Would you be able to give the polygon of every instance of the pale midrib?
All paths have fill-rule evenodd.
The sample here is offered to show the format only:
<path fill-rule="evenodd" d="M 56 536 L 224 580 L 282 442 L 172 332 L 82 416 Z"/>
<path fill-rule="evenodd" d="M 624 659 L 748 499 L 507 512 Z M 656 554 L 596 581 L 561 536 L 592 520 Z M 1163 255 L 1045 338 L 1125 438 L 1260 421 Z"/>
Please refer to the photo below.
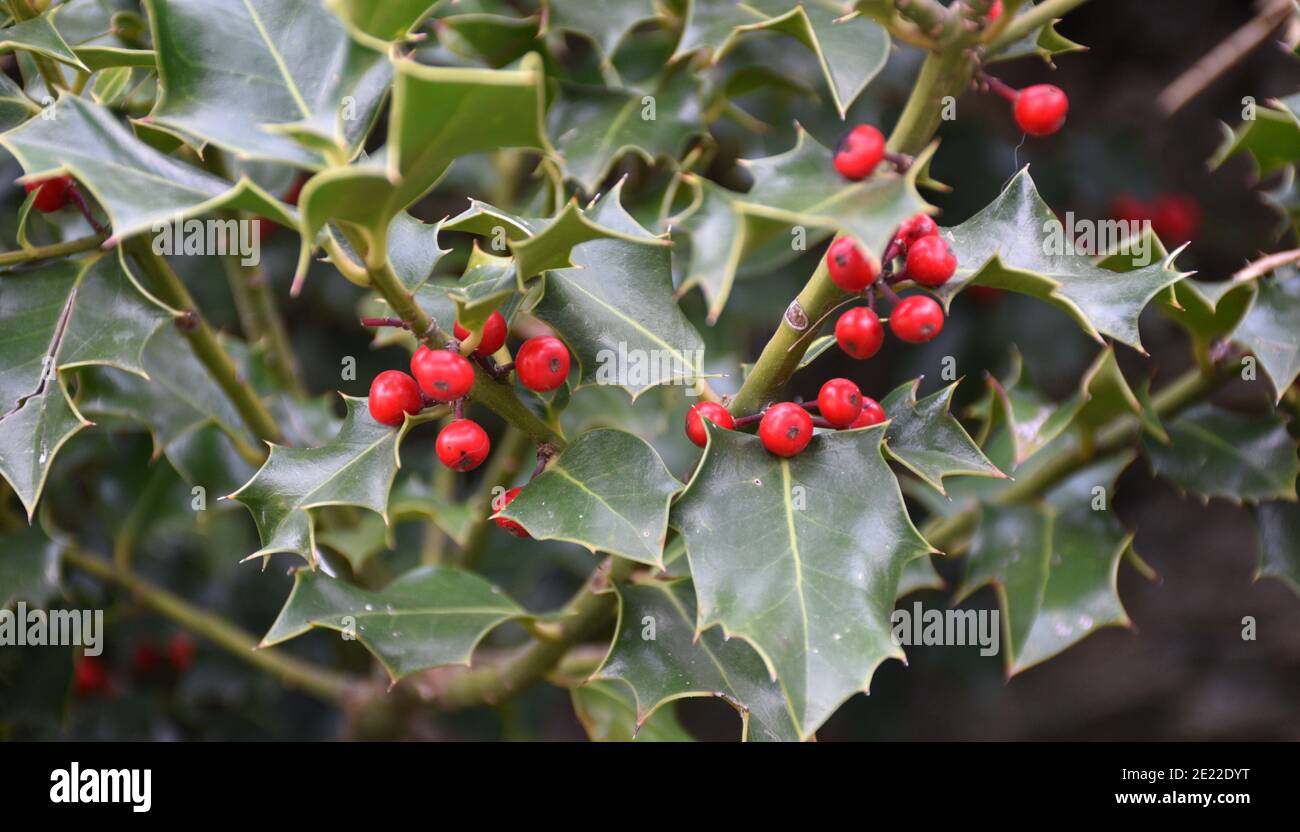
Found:
<path fill-rule="evenodd" d="M 795 570 L 795 584 L 794 591 L 799 600 L 804 645 L 805 671 L 807 659 L 811 652 L 808 615 L 803 583 L 802 566 L 794 520 L 793 507 L 791 499 L 792 484 L 789 460 L 781 460 L 781 466 L 783 485 L 783 502 L 792 558 Z M 802 725 L 802 720 L 797 720 L 798 724 Z M 805 708 L 807 703 L 805 689 Z"/>
<path fill-rule="evenodd" d="M 654 553 L 642 540 L 640 533 L 626 517 L 616 510 L 600 495 L 596 493 L 557 464 L 548 469 L 547 473 L 554 473 L 558 475 L 572 483 L 585 493 L 589 495 L 603 506 L 623 523 L 630 530 L 640 546 L 643 550 L 649 552 L 653 555 Z"/>
<path fill-rule="evenodd" d="M 605 300 L 585 288 L 575 281 L 564 276 L 562 271 L 555 271 L 550 273 L 553 277 L 557 277 L 567 285 L 586 295 L 632 327 L 651 341 L 660 345 L 680 361 L 687 367 L 694 367 L 691 361 L 687 359 L 686 355 Z"/>
<path fill-rule="evenodd" d="M 278 68 L 284 80 L 286 88 L 292 96 L 304 119 L 311 118 L 311 111 L 306 101 L 297 87 L 282 56 L 271 39 L 269 33 L 249 0 L 244 0 L 244 5 L 252 21 Z"/>

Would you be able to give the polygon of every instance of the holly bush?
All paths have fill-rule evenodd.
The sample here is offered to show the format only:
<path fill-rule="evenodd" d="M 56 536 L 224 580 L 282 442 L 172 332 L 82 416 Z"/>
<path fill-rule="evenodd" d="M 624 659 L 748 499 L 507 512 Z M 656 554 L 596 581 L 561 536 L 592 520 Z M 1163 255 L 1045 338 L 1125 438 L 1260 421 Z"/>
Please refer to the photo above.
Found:
<path fill-rule="evenodd" d="M 1262 574 L 1300 582 L 1297 440 L 1288 432 L 1300 363 L 1300 287 L 1294 250 L 1264 257 L 1226 281 L 1181 270 L 1183 228 L 1157 239 L 1148 223 L 1094 246 L 1069 237 L 1024 167 L 965 221 L 946 226 L 930 201 L 951 189 L 932 173 L 940 129 L 983 95 L 1006 98 L 1006 123 L 1036 144 L 1070 130 L 1067 93 L 1047 82 L 1054 60 L 1088 61 L 1055 24 L 1084 0 L 748 0 L 142 0 L 6 1 L 0 142 L 18 185 L 0 259 L 0 594 L 6 604 L 108 610 L 105 654 L 9 652 L 8 731 L 22 731 L 64 696 L 116 699 L 129 726 L 169 684 L 202 701 L 247 702 L 278 682 L 349 716 L 353 735 L 416 735 L 427 713 L 467 733 L 485 707 L 507 722 L 538 689 L 560 689 L 591 738 L 688 739 L 674 701 L 717 696 L 738 712 L 735 735 L 752 740 L 806 740 L 889 659 L 905 658 L 892 618 L 899 597 L 948 583 L 953 601 L 996 587 L 1006 673 L 1014 676 L 1102 629 L 1130 623 L 1116 585 L 1123 564 L 1149 573 L 1111 502 L 1117 476 L 1138 457 L 1184 492 L 1250 503 L 1259 528 Z M 1096 345 L 1085 367 L 993 343 L 1003 370 L 985 377 L 962 373 L 944 324 L 999 293 L 1019 294 L 1065 338 L 1073 326 Z M 1235 131 L 1218 158 L 1246 155 L 1284 183 L 1273 195 L 1295 232 L 1300 98 L 1266 103 Z M 1138 321 L 1145 311 L 1185 330 L 1187 373 L 1153 388 Z M 294 734 L 292 716 L 226 709 L 227 735 Z M 1269 407 L 1243 412 L 1209 402 L 1216 390 L 1240 379 L 1271 385 Z M 826 372 L 889 362 L 918 371 L 883 388 Z M 1035 65 L 1041 82 L 1016 90 L 992 74 L 1008 60 Z M 881 77 L 903 96 L 872 98 Z M 1048 365 L 1055 396 L 1029 370 Z"/>

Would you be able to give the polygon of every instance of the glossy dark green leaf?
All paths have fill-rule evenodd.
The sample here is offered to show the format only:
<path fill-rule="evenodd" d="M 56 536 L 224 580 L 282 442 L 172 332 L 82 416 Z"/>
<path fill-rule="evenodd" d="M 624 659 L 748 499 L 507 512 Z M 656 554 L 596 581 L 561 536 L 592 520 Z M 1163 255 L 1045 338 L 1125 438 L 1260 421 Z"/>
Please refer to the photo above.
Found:
<path fill-rule="evenodd" d="M 880 403 L 889 421 L 884 443 L 887 453 L 937 490 L 944 494 L 943 478 L 959 475 L 991 477 L 1006 477 L 1003 472 L 990 462 L 958 421 L 949 412 L 958 381 L 918 401 L 917 395 L 922 379 L 918 378 L 895 389 Z"/>
<path fill-rule="evenodd" d="M 964 598 L 982 585 L 993 584 L 997 590 L 1003 618 L 1003 653 L 1008 675 L 1014 675 L 1063 651 L 1103 626 L 1129 626 L 1129 620 L 1117 593 L 1118 562 L 1131 547 L 1132 536 L 1119 523 L 1110 507 L 1115 478 L 1132 459 L 1131 454 L 1081 470 L 1048 493 L 1044 505 L 983 506 L 980 521 L 967 554 L 967 571 L 957 597 Z"/>
<path fill-rule="evenodd" d="M 1241 154 L 1247 154 L 1254 162 L 1260 176 L 1267 176 L 1293 165 L 1300 160 L 1300 122 L 1293 111 L 1279 105 L 1275 108 L 1262 106 L 1255 110 L 1256 119 L 1245 121 L 1234 131 L 1230 132 L 1211 160 L 1211 166 L 1217 168 L 1228 159 Z"/>
<path fill-rule="evenodd" d="M 1001 49 L 991 56 L 990 62 L 994 63 L 1023 57 L 1036 56 L 1048 62 L 1055 55 L 1082 51 L 1086 51 L 1087 47 L 1070 40 L 1059 33 L 1055 27 L 1055 22 L 1050 22 L 1029 32 L 1025 36 Z M 1018 16 L 1027 12 L 1036 4 L 1027 1 L 1019 11 Z"/>
<path fill-rule="evenodd" d="M 7 131 L 17 126 L 40 112 L 40 107 L 24 93 L 21 87 L 6 75 L 0 75 L 0 131 Z"/>
<path fill-rule="evenodd" d="M 354 31 L 381 41 L 397 41 L 405 38 L 435 6 L 444 5 L 440 0 L 326 0 L 325 5 L 329 9 Z"/>
<path fill-rule="evenodd" d="M 771 678 L 761 657 L 744 640 L 724 638 L 720 627 L 696 633 L 696 597 L 690 581 L 676 580 L 616 585 L 620 604 L 618 628 L 608 655 L 594 678 L 631 693 L 633 725 L 649 728 L 674 700 L 690 697 L 720 697 L 737 710 L 742 720 L 741 739 L 760 741 L 791 741 L 800 739 L 780 685 Z"/>
<path fill-rule="evenodd" d="M 456 306 L 455 320 L 468 330 L 477 331 L 492 314 L 508 299 L 518 291 L 519 282 L 514 259 L 494 257 L 476 249 L 471 256 L 467 269 L 454 289 L 448 293 Z"/>
<path fill-rule="evenodd" d="M 309 137 L 307 145 L 334 146 L 344 158 L 363 140 L 392 77 L 392 65 L 382 52 L 354 41 L 339 20 L 315 0 L 260 0 L 256 4 L 238 0 L 147 0 L 146 4 L 154 36 L 163 91 L 151 115 L 153 121 L 191 138 L 195 143 L 211 142 L 240 156 L 278 160 L 299 165 L 320 165 L 323 157 L 292 136 Z"/>
<path fill-rule="evenodd" d="M 697 630 L 721 624 L 726 635 L 742 637 L 756 648 L 785 691 L 801 737 L 808 737 L 849 695 L 866 690 L 876 667 L 886 659 L 904 657 L 890 633 L 890 618 L 905 564 L 932 551 L 908 518 L 897 482 L 882 455 L 885 426 L 816 435 L 804 451 L 790 460 L 766 452 L 757 437 L 709 427 L 709 445 L 690 484 L 674 506 L 671 523 L 685 538 L 699 605 Z"/>
<path fill-rule="evenodd" d="M 49 15 L 41 15 L 27 20 L 18 22 L 0 31 L 0 53 L 17 49 L 48 57 L 79 70 L 88 70 L 52 24 Z"/>
<path fill-rule="evenodd" d="M 1182 490 L 1205 498 L 1218 497 L 1239 503 L 1273 500 L 1297 500 L 1296 480 L 1300 472 L 1296 441 L 1288 434 L 1284 420 L 1278 414 L 1248 415 L 1226 410 L 1207 403 L 1190 409 L 1166 426 L 1171 441 L 1167 444 L 1144 438 L 1143 446 L 1155 472 Z"/>
<path fill-rule="evenodd" d="M 506 0 L 459 0 L 454 3 L 443 3 L 434 11 L 437 22 L 435 29 L 439 44 L 455 54 L 487 62 L 490 66 L 499 67 L 516 60 L 538 46 L 537 41 L 542 18 L 540 10 L 521 18 L 519 8 Z"/>
<path fill-rule="evenodd" d="M 16 601 L 22 600 L 36 606 L 44 606 L 60 592 L 60 547 L 37 525 L 0 535 L 0 609 L 4 609 Z"/>
<path fill-rule="evenodd" d="M 564 540 L 647 564 L 661 566 L 667 531 L 669 501 L 683 486 L 670 474 L 655 450 L 638 437 L 620 430 L 598 429 L 581 435 L 499 514 L 520 523 L 534 538 Z"/>
<path fill-rule="evenodd" d="M 1300 272 L 1294 267 L 1288 267 L 1260 279 L 1253 301 L 1231 337 L 1251 351 L 1272 381 L 1279 401 L 1300 375 Z"/>
<path fill-rule="evenodd" d="M 21 404 L 5 412 L 0 419 L 0 474 L 15 491 L 27 512 L 29 521 L 34 513 L 55 455 L 72 436 L 90 423 L 84 419 L 69 399 L 61 377 L 55 373 L 46 376 L 35 390 L 23 398 Z"/>
<path fill-rule="evenodd" d="M 411 423 L 409 419 L 400 429 L 376 423 L 368 412 L 366 399 L 344 397 L 349 412 L 336 438 L 320 448 L 297 448 L 273 446 L 268 460 L 251 480 L 229 497 L 248 507 L 258 528 L 262 547 L 249 558 L 284 552 L 296 554 L 315 563 L 315 531 L 311 510 L 326 505 L 350 505 L 369 509 L 387 520 L 389 493 L 399 465 L 398 444 Z"/>
<path fill-rule="evenodd" d="M 1260 554 L 1259 575 L 1282 579 L 1294 591 L 1300 594 L 1300 506 L 1294 502 L 1262 502 L 1254 512 L 1258 527 Z"/>
<path fill-rule="evenodd" d="M 389 505 L 390 519 L 394 522 L 417 518 L 428 519 L 462 549 L 467 545 L 471 528 L 482 515 L 477 515 L 468 501 L 449 499 L 437 493 L 428 481 L 412 476 L 399 481 L 390 494 Z"/>
<path fill-rule="evenodd" d="M 975 284 L 1021 292 L 1046 300 L 1072 316 L 1086 333 L 1100 340 L 1102 334 L 1141 350 L 1138 317 L 1147 304 L 1186 275 L 1173 268 L 1173 257 L 1122 274 L 1097 266 L 1090 257 L 1071 251 L 1064 241 L 1060 223 L 1038 193 L 1026 168 L 1016 175 L 994 202 L 959 226 L 941 230 L 960 262 L 955 276 L 936 292 L 947 306 L 964 287 Z"/>
<path fill-rule="evenodd" d="M 606 62 L 610 61 L 619 44 L 631 29 L 639 23 L 656 17 L 658 12 L 650 0 L 546 0 L 548 15 L 548 31 L 562 30 L 574 32 L 592 40 L 599 49 Z"/>
<path fill-rule="evenodd" d="M 181 219 L 225 208 L 245 210 L 292 225 L 295 221 L 284 205 L 245 177 L 234 184 L 168 157 L 139 140 L 112 112 L 82 98 L 64 96 L 55 104 L 57 117 L 53 119 L 35 118 L 0 137 L 0 142 L 17 158 L 28 176 L 36 179 L 50 173 L 70 172 L 108 212 L 115 238 L 124 238 Z"/>
<path fill-rule="evenodd" d="M 659 709 L 639 727 L 636 723 L 636 703 L 632 694 L 620 683 L 602 681 L 590 681 L 570 691 L 576 717 L 593 742 L 690 742 L 695 740 L 681 725 L 671 708 Z"/>
<path fill-rule="evenodd" d="M 450 568 L 433 566 L 410 571 L 378 592 L 367 591 L 326 575 L 322 570 L 298 569 L 290 597 L 261 643 L 263 647 L 278 644 L 318 627 L 341 632 L 344 638 L 357 640 L 378 658 L 394 682 L 411 673 L 438 666 L 469 663 L 475 646 L 486 634 L 503 622 L 524 616 L 525 612 L 493 585 L 477 575 Z"/>

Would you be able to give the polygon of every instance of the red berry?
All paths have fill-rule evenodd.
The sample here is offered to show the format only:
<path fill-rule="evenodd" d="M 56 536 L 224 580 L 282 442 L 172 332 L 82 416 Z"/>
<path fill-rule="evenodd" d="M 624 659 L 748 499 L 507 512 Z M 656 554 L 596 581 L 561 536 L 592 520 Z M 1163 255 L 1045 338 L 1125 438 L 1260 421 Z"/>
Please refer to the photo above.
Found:
<path fill-rule="evenodd" d="M 874 282 L 879 272 L 879 266 L 875 259 L 867 256 L 852 238 L 840 237 L 829 247 L 826 257 L 830 277 L 836 285 L 848 292 L 861 292 Z"/>
<path fill-rule="evenodd" d="M 1158 197 L 1151 209 L 1151 218 L 1152 228 L 1163 242 L 1176 245 L 1189 241 L 1195 234 L 1198 229 L 1200 220 L 1200 209 L 1194 199 L 1184 195 L 1166 194 Z"/>
<path fill-rule="evenodd" d="M 864 396 L 861 412 L 849 427 L 855 429 L 872 426 L 884 422 L 887 418 L 884 410 L 874 399 Z"/>
<path fill-rule="evenodd" d="M 909 249 L 906 261 L 907 275 L 920 284 L 931 287 L 938 287 L 947 282 L 955 272 L 957 265 L 957 260 L 948 243 L 936 234 L 919 238 Z"/>
<path fill-rule="evenodd" d="M 443 349 L 432 350 L 422 345 L 411 358 L 411 370 L 424 393 L 438 401 L 451 401 L 462 398 L 469 393 L 474 383 L 474 370 L 469 361 L 458 353 Z"/>
<path fill-rule="evenodd" d="M 183 672 L 192 665 L 196 651 L 196 646 L 192 639 L 185 633 L 177 633 L 170 640 L 167 647 L 167 657 L 169 662 L 175 670 Z"/>
<path fill-rule="evenodd" d="M 74 677 L 73 681 L 74 693 L 79 697 L 107 694 L 110 690 L 111 686 L 107 667 L 101 658 L 82 654 L 74 660 Z"/>
<path fill-rule="evenodd" d="M 1022 130 L 1032 136 L 1043 137 L 1056 133 L 1065 123 L 1069 105 L 1068 98 L 1060 88 L 1049 84 L 1039 84 L 1024 88 L 1016 96 L 1013 107 L 1015 119 Z"/>
<path fill-rule="evenodd" d="M 475 469 L 486 459 L 490 450 L 490 441 L 485 431 L 476 423 L 467 419 L 456 419 L 441 430 L 436 440 L 436 452 L 441 462 L 446 466 L 455 470 L 465 472 Z"/>
<path fill-rule="evenodd" d="M 37 192 L 32 205 L 40 212 L 47 213 L 58 211 L 64 208 L 69 202 L 71 190 L 75 183 L 72 177 L 65 175 L 27 183 L 23 186 L 28 193 Z"/>
<path fill-rule="evenodd" d="M 1000 18 L 1003 12 L 1003 4 L 1002 0 L 994 0 L 988 12 L 988 19 L 990 23 L 995 22 Z"/>
<path fill-rule="evenodd" d="M 765 448 L 771 453 L 784 457 L 791 457 L 797 455 L 808 445 L 813 433 L 812 418 L 804 408 L 789 402 L 783 402 L 770 407 L 764 414 L 759 425 L 758 434 Z"/>
<path fill-rule="evenodd" d="M 136 643 L 133 651 L 131 667 L 134 672 L 139 675 L 149 675 L 156 670 L 161 660 L 159 652 L 151 642 L 142 640 Z"/>
<path fill-rule="evenodd" d="M 508 329 L 507 323 L 499 311 L 494 311 L 484 324 L 482 336 L 478 347 L 473 351 L 475 355 L 486 357 L 494 354 L 503 346 L 506 340 Z M 454 326 L 454 336 L 461 341 L 467 340 L 472 334 L 457 322 Z"/>
<path fill-rule="evenodd" d="M 913 295 L 902 300 L 892 311 L 889 317 L 890 328 L 898 338 L 908 343 L 918 344 L 927 342 L 938 336 L 942 330 L 944 322 L 944 314 L 939 304 L 930 297 L 923 295 Z"/>
<path fill-rule="evenodd" d="M 493 519 L 496 525 L 514 536 L 522 538 L 530 538 L 529 534 L 518 522 L 502 517 L 497 517 Z M 523 487 L 514 487 L 495 499 L 492 506 L 495 512 L 499 512 L 505 509 L 518 495 Z"/>
<path fill-rule="evenodd" d="M 1149 219 L 1151 213 L 1147 205 L 1141 200 L 1130 194 L 1122 194 L 1112 200 L 1107 211 L 1112 219 L 1128 222 L 1140 222 Z"/>
<path fill-rule="evenodd" d="M 516 357 L 515 368 L 520 381 L 531 390 L 539 392 L 554 390 L 564 384 L 570 370 L 570 358 L 568 350 L 559 338 L 552 336 L 545 336 L 530 339 L 521 346 Z"/>
<path fill-rule="evenodd" d="M 379 423 L 396 427 L 404 422 L 404 414 L 416 414 L 423 408 L 423 402 L 416 381 L 404 372 L 392 370 L 382 372 L 372 380 L 368 402 L 370 414 Z"/>
<path fill-rule="evenodd" d="M 855 181 L 862 180 L 871 174 L 884 157 L 885 151 L 885 138 L 878 129 L 870 125 L 858 125 L 842 138 L 835 151 L 834 164 L 838 172 L 846 178 Z"/>
<path fill-rule="evenodd" d="M 863 360 L 870 358 L 879 351 L 884 341 L 884 330 L 877 314 L 868 307 L 855 307 L 842 314 L 835 325 L 835 336 L 841 349 L 854 359 Z"/>
<path fill-rule="evenodd" d="M 692 406 L 687 412 L 685 429 L 688 437 L 695 445 L 702 447 L 706 446 L 707 435 L 701 420 L 705 419 L 720 427 L 730 430 L 735 428 L 735 420 L 728 410 L 720 404 L 709 402 L 701 402 Z"/>
<path fill-rule="evenodd" d="M 902 222 L 895 237 L 906 247 L 925 237 L 937 234 L 938 228 L 932 217 L 922 212 Z"/>
<path fill-rule="evenodd" d="M 857 385 L 848 379 L 834 378 L 826 382 L 820 390 L 817 400 L 820 414 L 828 422 L 838 428 L 848 427 L 859 417 L 863 404 L 863 398 Z"/>

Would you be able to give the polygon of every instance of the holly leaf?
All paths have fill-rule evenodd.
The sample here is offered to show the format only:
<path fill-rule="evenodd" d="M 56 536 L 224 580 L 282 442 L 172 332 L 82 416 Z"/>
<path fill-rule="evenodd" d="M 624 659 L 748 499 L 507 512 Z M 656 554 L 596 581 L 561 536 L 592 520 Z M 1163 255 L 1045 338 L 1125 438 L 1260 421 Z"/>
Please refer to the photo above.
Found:
<path fill-rule="evenodd" d="M 39 526 L 31 526 L 0 537 L 0 611 L 19 600 L 23 600 L 35 606 L 44 607 L 60 593 L 60 547 L 48 538 Z"/>
<path fill-rule="evenodd" d="M 26 173 L 22 181 L 37 180 L 68 172 L 90 191 L 109 214 L 115 240 L 158 229 L 176 221 L 222 209 L 243 210 L 272 218 L 288 226 L 296 222 L 283 204 L 246 177 L 232 183 L 162 154 L 137 138 L 111 111 L 80 97 L 64 95 L 56 104 L 57 119 L 35 118 L 0 136 L 0 143 L 16 157 Z"/>
<path fill-rule="evenodd" d="M 256 4 L 235 0 L 145 0 L 157 54 L 161 91 L 149 119 L 186 137 L 195 146 L 209 141 L 241 157 L 275 160 L 301 166 L 320 167 L 330 153 L 351 156 L 366 135 L 392 77 L 392 65 L 383 52 L 355 41 L 338 18 L 314 0 L 265 0 Z"/>
<path fill-rule="evenodd" d="M 633 695 L 619 684 L 601 681 L 589 681 L 570 691 L 575 715 L 590 739 L 595 742 L 691 742 L 695 739 L 684 729 L 671 709 L 661 709 L 643 724 L 636 725 L 636 704 Z"/>
<path fill-rule="evenodd" d="M 598 239 L 576 246 L 570 254 L 574 267 L 547 272 L 545 290 L 532 313 L 552 326 L 576 354 L 580 369 L 579 386 L 608 384 L 623 387 L 635 399 L 646 390 L 664 383 L 692 383 L 702 374 L 703 340 L 673 299 L 670 249 L 639 226 L 619 205 L 616 192 L 609 194 L 592 209 L 592 214 L 602 225 L 638 239 L 634 242 L 623 238 Z"/>
<path fill-rule="evenodd" d="M 1070 315 L 1088 335 L 1100 341 L 1103 334 L 1142 351 L 1137 319 L 1145 306 L 1169 287 L 1187 276 L 1172 267 L 1176 252 L 1163 261 L 1120 274 L 1101 267 L 1088 256 L 1075 253 L 1064 242 L 1062 226 L 1037 191 L 1026 167 L 1019 172 L 993 203 L 959 226 L 942 230 L 959 262 L 956 274 L 936 292 L 947 308 L 959 292 L 969 285 L 983 285 L 1023 293 L 1048 301 Z"/>
<path fill-rule="evenodd" d="M 883 444 L 887 453 L 942 494 L 946 493 L 943 484 L 944 477 L 960 475 L 1001 478 L 1007 476 L 990 462 L 958 421 L 949 412 L 958 381 L 918 401 L 917 395 L 922 379 L 918 378 L 896 388 L 880 403 L 889 421 Z"/>
<path fill-rule="evenodd" d="M 385 0 L 379 3 L 372 0 L 325 0 L 325 6 L 346 24 L 354 33 L 364 39 L 369 38 L 381 45 L 407 38 L 425 17 L 437 6 L 442 4 L 440 0 Z"/>
<path fill-rule="evenodd" d="M 542 16 L 539 12 L 520 18 L 518 10 L 506 0 L 460 0 L 454 3 L 445 3 L 435 10 L 434 16 L 438 21 L 435 30 L 440 44 L 453 53 L 473 59 L 483 60 L 492 66 L 501 66 L 516 60 L 531 49 L 536 48 Z"/>
<path fill-rule="evenodd" d="M 586 432 L 571 444 L 498 515 L 516 521 L 536 539 L 556 539 L 577 543 L 594 552 L 602 551 L 661 568 L 667 530 L 669 503 L 683 485 L 671 475 L 654 449 L 634 435 L 617 430 L 603 429 Z"/>
<path fill-rule="evenodd" d="M 762 659 L 750 645 L 738 639 L 725 639 L 718 627 L 697 633 L 695 626 L 697 617 L 695 593 L 689 580 L 615 584 L 620 605 L 617 630 L 606 659 L 592 678 L 630 695 L 634 732 L 654 724 L 664 705 L 686 697 L 720 697 L 741 715 L 741 739 L 760 741 L 788 741 L 800 739 L 780 685 L 770 677 Z"/>
<path fill-rule="evenodd" d="M 733 431 L 717 430 L 706 424 L 710 440 L 693 478 L 673 508 L 671 523 L 684 537 L 699 604 L 697 632 L 721 623 L 725 636 L 739 636 L 753 645 L 784 690 L 800 737 L 807 738 L 849 695 L 866 689 L 876 667 L 885 659 L 904 657 L 891 636 L 890 619 L 905 564 L 933 551 L 910 521 L 897 482 L 881 454 L 885 426 L 816 435 L 802 454 L 786 460 L 765 452 L 758 438 Z"/>
<path fill-rule="evenodd" d="M 1225 127 L 1226 137 L 1210 161 L 1211 169 L 1216 169 L 1229 159 L 1242 154 L 1248 155 L 1255 164 L 1257 176 L 1263 178 L 1290 167 L 1300 160 L 1300 120 L 1292 111 L 1278 101 L 1274 107 L 1258 107 L 1255 111 L 1255 119 L 1243 122 L 1234 132 Z"/>
<path fill-rule="evenodd" d="M 696 197 L 682 213 L 666 221 L 689 234 L 691 258 L 687 264 L 682 290 L 699 284 L 709 301 L 709 321 L 715 321 L 728 297 L 739 265 L 749 256 L 794 226 L 831 233 L 847 233 L 874 252 L 883 252 L 901 221 L 928 208 L 916 190 L 916 177 L 934 150 L 925 151 L 904 175 L 884 170 L 858 183 L 846 182 L 834 169 L 831 151 L 798 127 L 795 147 L 773 157 L 740 161 L 755 181 L 749 193 L 732 192 L 689 174 L 681 179 L 696 190 Z"/>
<path fill-rule="evenodd" d="M 560 84 L 547 118 L 548 128 L 559 156 L 560 169 L 565 178 L 577 182 L 587 193 L 593 193 L 623 156 L 631 152 L 653 165 L 658 157 L 676 160 L 692 136 L 705 132 L 699 101 L 699 79 L 690 70 L 687 61 L 670 66 L 648 89 L 615 88 L 565 83 Z"/>
<path fill-rule="evenodd" d="M 1293 265 L 1257 280 L 1257 289 L 1232 338 L 1252 352 L 1273 383 L 1278 402 L 1300 375 L 1300 284 L 1299 273 Z"/>
<path fill-rule="evenodd" d="M 1050 61 L 1054 55 L 1071 53 L 1081 51 L 1087 51 L 1087 47 L 1072 41 L 1060 34 L 1055 27 L 1057 21 L 1053 20 L 1031 31 L 1022 38 L 1009 44 L 989 57 L 989 64 L 1031 56 L 1037 56 L 1045 61 Z M 1027 1 L 1017 13 L 1017 17 L 1030 11 L 1035 4 Z"/>
<path fill-rule="evenodd" d="M 400 463 L 398 451 L 401 438 L 413 423 L 409 417 L 399 429 L 381 425 L 370 416 L 366 399 L 343 396 L 348 412 L 336 438 L 318 448 L 296 448 L 272 445 L 269 457 L 253 478 L 228 497 L 245 505 L 253 515 L 262 544 L 248 559 L 284 552 L 296 554 L 315 564 L 315 525 L 310 510 L 324 506 L 349 505 L 369 509 L 388 521 L 388 496 Z"/>
<path fill-rule="evenodd" d="M 482 515 L 476 515 L 467 501 L 449 499 L 437 493 L 428 481 L 411 476 L 400 481 L 390 494 L 389 505 L 390 519 L 395 522 L 416 518 L 428 519 L 462 549 L 467 546 L 471 529 Z"/>
<path fill-rule="evenodd" d="M 518 69 L 496 70 L 422 66 L 411 61 L 397 62 L 387 131 L 388 143 L 379 153 L 347 167 L 332 168 L 309 179 L 300 196 L 302 244 L 298 274 L 305 274 L 315 236 L 329 223 L 337 223 L 356 236 L 367 251 L 384 249 L 390 220 L 433 188 L 459 156 L 513 147 L 551 150 L 541 126 L 544 107 L 544 73 L 539 55 L 525 56 Z M 473 113 L 473 118 L 449 116 L 456 113 Z M 427 113 L 441 113 L 449 117 L 426 118 Z"/>
<path fill-rule="evenodd" d="M 1201 351 L 1205 351 L 1217 339 L 1228 337 L 1238 326 L 1250 305 L 1256 290 L 1254 281 L 1226 281 L 1214 283 L 1204 282 L 1188 278 L 1173 285 L 1174 303 L 1162 307 L 1168 316 L 1187 331 Z"/>
<path fill-rule="evenodd" d="M 1281 579 L 1294 591 L 1300 594 L 1300 506 L 1294 503 L 1276 501 L 1261 503 L 1255 511 L 1259 539 L 1260 561 L 1257 577 L 1272 577 Z"/>
<path fill-rule="evenodd" d="M 416 671 L 452 664 L 468 665 L 475 647 L 487 633 L 508 620 L 524 617 L 525 612 L 493 585 L 477 575 L 448 567 L 428 566 L 406 573 L 379 592 L 368 591 L 331 577 L 320 570 L 296 569 L 294 586 L 285 605 L 259 646 L 266 647 L 279 644 L 317 628 L 334 630 L 356 639 L 380 661 L 394 683 Z"/>
<path fill-rule="evenodd" d="M 19 50 L 47 57 L 82 71 L 89 71 L 52 24 L 48 15 L 39 15 L 24 21 L 16 22 L 0 31 L 0 53 Z"/>
<path fill-rule="evenodd" d="M 1155 472 L 1183 491 L 1195 494 L 1206 500 L 1217 496 L 1237 503 L 1297 499 L 1296 479 L 1300 472 L 1296 441 L 1288 434 L 1285 422 L 1278 414 L 1248 415 L 1229 411 L 1207 403 L 1191 408 L 1166 426 L 1170 441 L 1166 444 L 1144 438 L 1143 447 Z"/>
<path fill-rule="evenodd" d="M 1132 537 L 1112 515 L 1108 496 L 1114 493 L 1114 480 L 1133 457 L 1129 455 L 1081 470 L 1046 494 L 1044 505 L 985 505 L 967 555 L 967 572 L 956 596 L 959 602 L 983 585 L 994 585 L 1003 614 L 1004 654 L 1008 676 L 1015 675 L 1061 652 L 1104 626 L 1131 626 L 1117 591 L 1118 562 L 1131 547 Z M 1106 507 L 1095 509 L 1099 487 Z"/>
<path fill-rule="evenodd" d="M 640 23 L 658 17 L 657 11 L 648 0 L 547 0 L 546 7 L 548 13 L 547 22 L 542 34 L 554 31 L 570 31 L 583 36 L 595 43 L 606 64 L 610 63 L 619 44 L 631 29 Z"/>
<path fill-rule="evenodd" d="M 456 321 L 471 331 L 477 331 L 497 309 L 516 292 L 521 281 L 517 277 L 515 262 L 510 258 L 500 258 L 485 254 L 475 246 L 466 269 L 459 283 L 448 292 L 456 307 Z"/>
<path fill-rule="evenodd" d="M 26 510 L 29 522 L 33 516 L 55 455 L 72 436 L 91 423 L 82 417 L 70 400 L 61 376 L 48 373 L 35 391 L 23 398 L 20 404 L 0 417 L 0 476 L 11 486 Z"/>

